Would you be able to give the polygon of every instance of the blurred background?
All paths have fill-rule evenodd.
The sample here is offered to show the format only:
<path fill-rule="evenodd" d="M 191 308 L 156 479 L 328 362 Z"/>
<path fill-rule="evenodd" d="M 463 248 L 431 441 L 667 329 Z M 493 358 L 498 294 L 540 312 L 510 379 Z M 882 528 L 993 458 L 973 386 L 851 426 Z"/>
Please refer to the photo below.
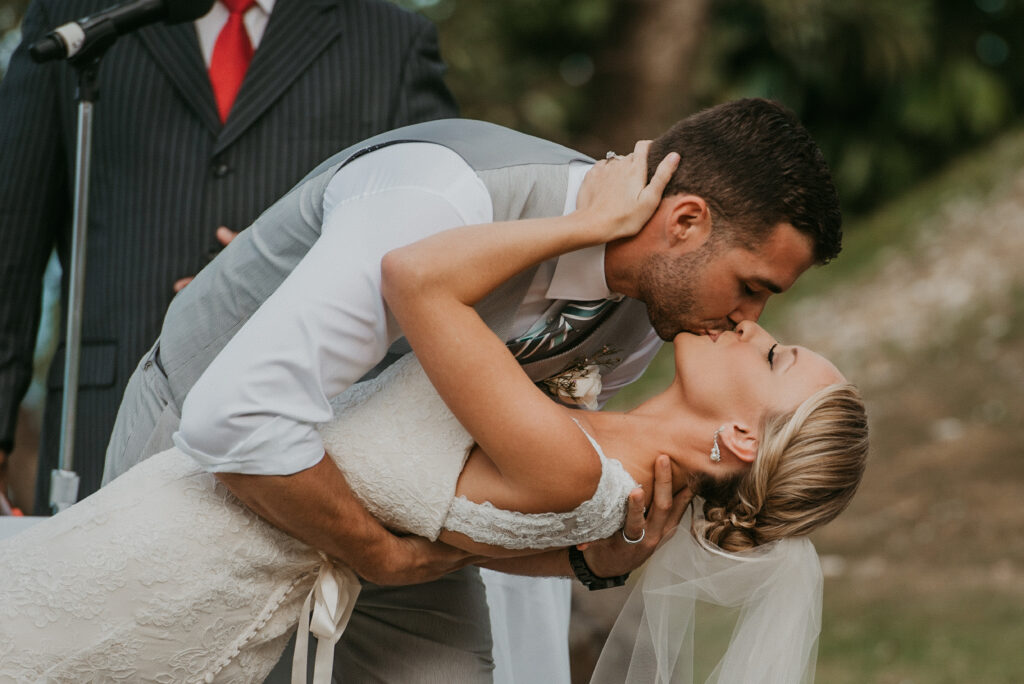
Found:
<path fill-rule="evenodd" d="M 564 143 L 600 158 L 606 150 L 629 151 L 635 139 L 655 136 L 678 118 L 708 105 L 743 96 L 773 97 L 793 109 L 817 138 L 835 174 L 846 216 L 844 253 L 830 266 L 811 272 L 787 295 L 772 302 L 763 321 L 781 339 L 816 348 L 832 358 L 865 393 L 872 422 L 873 451 L 862 489 L 846 514 L 814 537 L 827 576 L 817 681 L 832 683 L 1024 682 L 1024 287 L 1024 127 L 1024 0 L 400 0 L 438 23 L 451 86 L 464 116 L 492 121 Z M 625 589 L 576 596 L 572 637 L 574 681 L 585 682 Z M 626 409 L 669 384 L 672 358 L 661 354 L 643 380 L 611 408 Z M 15 45 L 26 0 L 0 0 L 0 73 Z M 39 403 L 29 397 L 13 459 L 33 460 Z M 40 339 L 37 368 L 44 370 L 54 343 L 50 330 L 59 313 L 50 304 Z M 729 628 L 726 620 L 697 645 L 711 665 Z M 27 497 L 32 487 L 13 483 Z"/>

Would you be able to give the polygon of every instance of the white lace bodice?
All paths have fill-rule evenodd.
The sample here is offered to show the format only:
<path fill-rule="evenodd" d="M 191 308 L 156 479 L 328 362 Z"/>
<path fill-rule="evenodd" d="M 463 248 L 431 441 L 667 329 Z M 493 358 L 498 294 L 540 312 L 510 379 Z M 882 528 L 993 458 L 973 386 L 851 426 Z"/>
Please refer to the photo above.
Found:
<path fill-rule="evenodd" d="M 326 450 L 341 469 L 355 494 L 373 515 L 390 527 L 436 539 L 440 531 L 460 473 L 474 440 L 445 406 L 413 355 L 407 355 L 390 366 L 374 379 L 357 384 L 332 401 L 336 418 L 318 426 Z"/>
<path fill-rule="evenodd" d="M 628 493 L 638 486 L 619 461 L 606 458 L 600 446 L 584 431 L 600 458 L 602 465 L 602 472 L 594 495 L 570 512 L 530 514 L 499 509 L 488 502 L 480 503 L 472 502 L 464 497 L 454 498 L 444 523 L 446 529 L 465 534 L 476 541 L 511 549 L 542 549 L 569 546 L 609 536 L 622 526 L 625 519 Z"/>
<path fill-rule="evenodd" d="M 436 539 L 442 527 L 464 534 L 478 542 L 514 549 L 540 549 L 573 545 L 610 535 L 623 524 L 628 494 L 637 485 L 617 460 L 607 459 L 598 444 L 587 435 L 602 461 L 602 474 L 594 496 L 572 511 L 560 513 L 526 514 L 454 497 L 455 485 L 473 440 L 437 394 L 415 356 L 410 354 L 397 361 L 378 377 L 355 386 L 331 402 L 336 414 L 335 420 L 318 426 L 327 450 L 343 472 L 359 498 L 376 517 L 392 527 Z"/>

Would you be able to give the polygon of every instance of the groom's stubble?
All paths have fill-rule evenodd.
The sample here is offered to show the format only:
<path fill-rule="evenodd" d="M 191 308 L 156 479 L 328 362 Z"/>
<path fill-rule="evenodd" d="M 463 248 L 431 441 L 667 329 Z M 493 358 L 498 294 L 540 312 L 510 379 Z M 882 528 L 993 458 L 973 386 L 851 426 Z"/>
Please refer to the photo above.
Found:
<path fill-rule="evenodd" d="M 665 341 L 670 341 L 681 332 L 701 333 L 709 329 L 731 328 L 732 324 L 726 319 L 702 319 L 699 286 L 713 258 L 718 252 L 718 240 L 710 239 L 695 251 L 682 254 L 674 254 L 659 252 L 649 254 L 642 263 L 638 272 L 637 285 L 638 298 L 647 305 L 650 321 L 656 333 Z"/>

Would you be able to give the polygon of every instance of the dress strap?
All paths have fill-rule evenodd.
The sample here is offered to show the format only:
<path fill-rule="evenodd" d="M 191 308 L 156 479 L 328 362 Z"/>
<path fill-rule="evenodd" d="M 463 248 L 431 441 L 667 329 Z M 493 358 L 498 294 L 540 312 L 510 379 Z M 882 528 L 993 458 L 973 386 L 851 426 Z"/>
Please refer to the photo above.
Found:
<path fill-rule="evenodd" d="M 606 460 L 606 457 L 600 445 L 587 431 L 583 426 L 575 417 L 570 417 L 583 433 L 594 448 L 602 461 Z"/>

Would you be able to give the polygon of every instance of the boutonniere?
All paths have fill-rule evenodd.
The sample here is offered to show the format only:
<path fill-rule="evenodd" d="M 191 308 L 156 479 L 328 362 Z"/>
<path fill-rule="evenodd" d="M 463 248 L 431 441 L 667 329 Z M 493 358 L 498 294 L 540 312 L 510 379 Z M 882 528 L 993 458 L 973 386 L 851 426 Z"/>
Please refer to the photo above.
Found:
<path fill-rule="evenodd" d="M 609 347 L 605 346 L 592 357 L 585 357 L 576 361 L 566 369 L 551 377 L 541 381 L 551 395 L 563 403 L 579 406 L 591 410 L 598 410 L 598 399 L 602 390 L 600 367 L 616 365 L 620 359 L 613 356 L 619 352 Z"/>

